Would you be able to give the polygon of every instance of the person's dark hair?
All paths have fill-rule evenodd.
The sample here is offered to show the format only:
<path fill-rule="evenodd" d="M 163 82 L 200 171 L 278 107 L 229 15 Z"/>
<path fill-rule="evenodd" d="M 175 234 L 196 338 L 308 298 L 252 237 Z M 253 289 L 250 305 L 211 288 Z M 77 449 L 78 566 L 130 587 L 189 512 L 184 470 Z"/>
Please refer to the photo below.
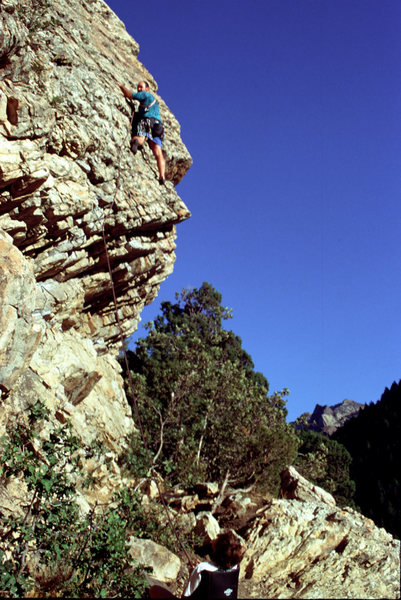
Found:
<path fill-rule="evenodd" d="M 220 533 L 217 538 L 213 541 L 212 548 L 212 559 L 217 565 L 223 569 L 229 569 L 240 563 L 245 553 L 246 549 L 238 536 L 232 531 L 231 530 Z"/>

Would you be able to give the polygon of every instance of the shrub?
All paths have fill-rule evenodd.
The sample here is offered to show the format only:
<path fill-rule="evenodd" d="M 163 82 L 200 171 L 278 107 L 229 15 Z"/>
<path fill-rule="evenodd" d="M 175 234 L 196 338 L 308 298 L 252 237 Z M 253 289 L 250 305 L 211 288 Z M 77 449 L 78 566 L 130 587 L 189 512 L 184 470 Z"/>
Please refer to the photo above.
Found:
<path fill-rule="evenodd" d="M 146 519 L 136 495 L 128 490 L 121 490 L 107 507 L 94 507 L 87 515 L 82 515 L 76 501 L 76 491 L 73 481 L 75 477 L 83 475 L 81 460 L 82 451 L 78 439 L 73 436 L 68 423 L 52 431 L 47 440 L 39 440 L 36 431 L 47 410 L 38 402 L 30 410 L 27 423 L 19 422 L 0 441 L 0 482 L 5 487 L 12 478 L 18 478 L 26 488 L 26 499 L 22 504 L 19 511 L 12 514 L 2 511 L 0 527 L 0 596 L 21 597 L 33 593 L 51 597 L 56 591 L 58 596 L 83 597 L 104 597 L 112 595 L 142 597 L 145 581 L 141 572 L 127 561 L 127 530 L 143 536 Z"/>

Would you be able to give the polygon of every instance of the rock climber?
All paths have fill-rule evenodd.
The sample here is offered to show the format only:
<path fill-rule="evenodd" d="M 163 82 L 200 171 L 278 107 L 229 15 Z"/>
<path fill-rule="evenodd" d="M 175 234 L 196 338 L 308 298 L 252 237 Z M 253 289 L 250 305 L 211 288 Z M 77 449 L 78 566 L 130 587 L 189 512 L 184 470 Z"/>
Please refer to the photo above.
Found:
<path fill-rule="evenodd" d="M 212 543 L 211 561 L 199 563 L 193 570 L 190 576 L 188 584 L 182 597 L 187 598 L 207 600 L 209 598 L 221 598 L 236 599 L 238 591 L 239 565 L 246 551 L 246 549 L 240 537 L 233 530 L 228 530 L 220 533 Z M 157 585 L 153 585 L 149 590 L 149 598 L 177 598 L 167 588 Z"/>
<path fill-rule="evenodd" d="M 156 160 L 159 173 L 159 184 L 165 185 L 165 161 L 162 150 L 162 142 L 164 130 L 160 115 L 159 105 L 156 99 L 150 91 L 149 84 L 145 81 L 140 81 L 137 85 L 137 93 L 130 91 L 120 83 L 117 84 L 126 98 L 136 100 L 140 102 L 139 109 L 135 114 L 133 119 L 131 149 L 135 155 L 138 148 L 142 146 L 147 138 Z"/>

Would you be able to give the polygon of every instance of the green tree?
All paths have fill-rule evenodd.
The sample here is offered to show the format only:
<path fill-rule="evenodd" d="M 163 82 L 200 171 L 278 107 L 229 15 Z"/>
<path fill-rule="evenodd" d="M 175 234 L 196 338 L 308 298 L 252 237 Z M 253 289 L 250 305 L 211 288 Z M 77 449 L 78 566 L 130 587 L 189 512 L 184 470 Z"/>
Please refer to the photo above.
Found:
<path fill-rule="evenodd" d="M 280 470 L 293 459 L 296 453 L 297 441 L 292 428 L 285 423 L 285 391 L 269 395 L 269 384 L 263 374 L 255 372 L 251 357 L 243 348 L 239 337 L 223 328 L 223 321 L 231 318 L 231 311 L 221 305 L 221 294 L 206 282 L 198 289 L 184 290 L 176 296 L 176 303 L 162 302 L 160 315 L 147 326 L 148 335 L 137 342 L 136 350 L 128 353 L 146 443 L 159 470 L 172 482 L 190 483 L 205 478 L 221 481 L 226 478 L 233 482 L 258 481 L 272 491 L 277 491 Z"/>
<path fill-rule="evenodd" d="M 343 444 L 352 456 L 351 475 L 356 484 L 355 500 L 363 513 L 398 538 L 401 536 L 400 489 L 401 421 L 401 381 L 393 383 L 390 389 L 386 388 L 383 394 L 378 402 L 369 404 L 352 419 L 346 423 L 333 434 L 333 438 Z"/>
<path fill-rule="evenodd" d="M 350 469 L 352 458 L 350 454 L 343 445 L 333 440 L 322 434 L 311 431 L 298 431 L 297 434 L 301 441 L 295 465 L 301 474 L 312 482 L 326 490 L 333 495 L 340 506 L 348 506 L 355 507 L 354 499 L 355 489 L 355 483 L 350 476 Z"/>

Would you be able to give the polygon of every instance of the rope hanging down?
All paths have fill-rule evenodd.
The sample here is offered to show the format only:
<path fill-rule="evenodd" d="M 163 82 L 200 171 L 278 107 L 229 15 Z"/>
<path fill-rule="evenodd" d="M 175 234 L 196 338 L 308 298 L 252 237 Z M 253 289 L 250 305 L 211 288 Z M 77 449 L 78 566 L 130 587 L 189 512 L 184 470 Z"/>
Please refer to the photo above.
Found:
<path fill-rule="evenodd" d="M 132 399 L 132 404 L 134 409 L 133 416 L 139 428 L 140 433 L 150 473 L 154 473 L 154 466 L 150 458 L 150 452 L 144 434 L 143 426 L 140 416 L 127 356 L 123 331 L 118 311 L 118 305 L 113 278 L 111 262 L 107 246 L 107 238 L 105 228 L 106 217 L 104 214 L 102 225 L 102 234 L 106 259 L 110 280 L 116 319 L 119 330 L 126 372 L 127 374 L 129 387 Z M 191 569 L 194 566 L 181 540 L 177 530 L 171 518 L 170 513 L 156 476 L 155 481 L 160 499 L 167 516 L 168 522 L 173 533 L 188 562 Z M 129 128 L 126 135 L 118 149 L 116 187 L 112 203 L 109 208 L 110 212 L 113 209 L 116 199 L 120 184 L 121 164 L 121 154 L 123 146 L 131 129 L 134 116 L 134 111 L 132 111 Z"/>

